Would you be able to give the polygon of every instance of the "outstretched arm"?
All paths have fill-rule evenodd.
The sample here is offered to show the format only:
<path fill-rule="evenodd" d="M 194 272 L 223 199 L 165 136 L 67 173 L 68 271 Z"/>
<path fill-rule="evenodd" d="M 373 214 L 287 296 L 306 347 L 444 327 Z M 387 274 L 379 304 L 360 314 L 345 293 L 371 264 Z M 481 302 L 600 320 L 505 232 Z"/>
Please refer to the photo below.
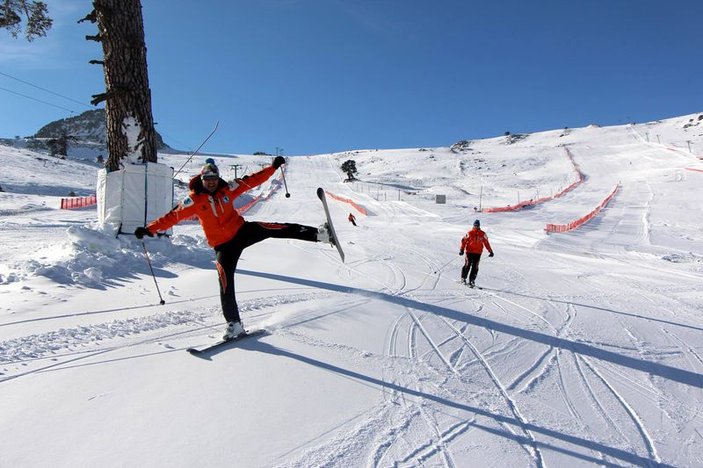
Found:
<path fill-rule="evenodd" d="M 179 205 L 163 216 L 149 223 L 146 227 L 151 233 L 154 233 L 167 230 L 184 219 L 187 219 L 195 215 L 197 211 L 191 198 L 189 197 L 179 203 Z"/>
<path fill-rule="evenodd" d="M 237 179 L 232 186 L 234 186 L 234 195 L 235 197 L 262 184 L 272 176 L 277 169 L 272 165 L 252 174 L 245 178 Z"/>

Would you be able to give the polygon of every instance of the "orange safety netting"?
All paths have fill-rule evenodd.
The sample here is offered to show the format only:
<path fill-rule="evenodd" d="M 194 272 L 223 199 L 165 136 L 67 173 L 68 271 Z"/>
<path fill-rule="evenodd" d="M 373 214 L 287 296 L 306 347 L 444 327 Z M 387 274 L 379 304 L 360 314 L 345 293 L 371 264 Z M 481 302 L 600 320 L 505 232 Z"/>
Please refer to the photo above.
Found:
<path fill-rule="evenodd" d="M 547 224 L 545 228 L 545 232 L 567 232 L 577 228 L 584 224 L 593 218 L 608 204 L 618 191 L 620 185 L 616 185 L 611 193 L 593 210 L 584 216 L 566 224 Z"/>

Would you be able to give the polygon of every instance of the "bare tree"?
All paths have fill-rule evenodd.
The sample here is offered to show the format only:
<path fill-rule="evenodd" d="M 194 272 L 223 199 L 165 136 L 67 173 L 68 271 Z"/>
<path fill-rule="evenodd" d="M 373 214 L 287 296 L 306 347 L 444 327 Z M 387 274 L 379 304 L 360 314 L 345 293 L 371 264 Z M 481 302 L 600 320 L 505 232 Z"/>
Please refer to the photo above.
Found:
<path fill-rule="evenodd" d="M 25 36 L 27 40 L 31 42 L 37 37 L 44 37 L 52 25 L 52 20 L 48 15 L 48 10 L 46 4 L 41 1 L 15 0 L 0 0 L 0 28 L 7 29 L 14 38 L 18 37 L 22 30 L 22 24 L 25 23 Z"/>
<path fill-rule="evenodd" d="M 102 43 L 104 61 L 93 60 L 89 63 L 98 64 L 103 66 L 106 89 L 104 93 L 93 95 L 92 104 L 96 105 L 105 100 L 108 142 L 108 158 L 105 165 L 108 171 L 119 170 L 123 159 L 132 154 L 138 154 L 141 162 L 157 162 L 157 143 L 151 107 L 151 95 L 148 78 L 141 1 L 137 0 L 93 0 L 93 11 L 81 20 L 98 24 L 98 34 L 94 36 L 86 36 L 86 40 L 93 40 Z M 137 124 L 139 132 L 137 146 L 130 145 L 129 135 L 130 131 L 126 126 Z"/>

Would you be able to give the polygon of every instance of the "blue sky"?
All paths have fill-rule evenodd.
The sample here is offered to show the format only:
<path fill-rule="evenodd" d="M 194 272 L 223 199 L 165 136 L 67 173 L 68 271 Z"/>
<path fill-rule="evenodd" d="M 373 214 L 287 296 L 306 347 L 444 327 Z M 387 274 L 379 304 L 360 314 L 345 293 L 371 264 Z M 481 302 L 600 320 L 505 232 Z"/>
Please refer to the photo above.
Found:
<path fill-rule="evenodd" d="M 285 155 L 311 154 L 358 149 L 448 146 L 460 139 L 488 138 L 508 132 L 531 132 L 592 124 L 610 125 L 653 120 L 703 111 L 700 21 L 703 16 L 703 2 L 638 0 L 545 1 L 397 0 L 288 0 L 170 1 L 142 0 L 153 111 L 158 130 L 170 146 L 193 150 L 219 120 L 221 127 L 203 150 L 230 153 L 274 152 L 281 147 Z M 45 0 L 56 24 L 47 37 L 28 43 L 0 30 L 0 137 L 30 136 L 46 123 L 90 110 L 91 95 L 104 91 L 102 68 L 87 61 L 102 58 L 100 44 L 83 39 L 97 30 L 91 23 L 76 24 L 90 9 L 91 1 Z"/>

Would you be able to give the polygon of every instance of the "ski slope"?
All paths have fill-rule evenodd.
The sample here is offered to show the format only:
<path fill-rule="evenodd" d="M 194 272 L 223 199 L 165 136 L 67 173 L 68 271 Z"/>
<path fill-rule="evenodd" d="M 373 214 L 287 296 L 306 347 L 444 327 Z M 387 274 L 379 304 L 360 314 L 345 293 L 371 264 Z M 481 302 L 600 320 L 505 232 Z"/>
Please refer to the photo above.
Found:
<path fill-rule="evenodd" d="M 217 341 L 224 328 L 212 255 L 196 224 L 178 225 L 172 238 L 145 240 L 159 290 L 146 265 L 142 244 L 129 236 L 112 239 L 95 226 L 95 210 L 59 211 L 58 200 L 69 189 L 87 195 L 94 184 L 94 167 L 68 159 L 45 171 L 35 153 L 0 146 L 0 232 L 2 236 L 0 284 L 0 466 L 300 466 L 699 466 L 703 461 L 703 221 L 700 190 L 703 162 L 681 145 L 687 139 L 703 145 L 702 127 L 684 127 L 695 115 L 645 124 L 538 133 L 508 145 L 505 138 L 473 141 L 467 151 L 455 153 L 448 148 L 352 151 L 339 154 L 291 157 L 285 168 L 289 199 L 277 182 L 275 194 L 246 213 L 249 220 L 322 224 L 323 212 L 314 190 L 319 186 L 366 208 L 368 216 L 330 198 L 330 208 L 348 260 L 343 265 L 332 246 L 271 239 L 247 249 L 238 264 L 237 293 L 245 327 L 262 332 L 203 359 L 188 355 L 184 349 Z M 459 284 L 459 240 L 478 217 L 497 255 L 482 258 L 476 290 Z M 473 207 L 499 207 L 557 192 L 577 178 L 567 147 L 586 180 L 566 195 L 514 213 L 479 213 Z M 565 223 L 594 209 L 617 183 L 621 189 L 604 210 L 577 231 L 547 235 L 546 223 Z M 236 155 L 215 156 L 225 177 L 232 177 L 234 163 L 253 171 L 271 158 Z M 346 159 L 356 160 L 360 182 L 346 184 L 339 168 Z M 187 156 L 163 154 L 159 160 L 180 168 Z M 185 181 L 202 163 L 199 156 L 177 177 Z M 357 215 L 357 228 L 345 221 L 350 211 Z M 436 194 L 447 194 L 447 204 L 435 204 Z M 656 133 L 662 143 L 646 141 Z"/>

